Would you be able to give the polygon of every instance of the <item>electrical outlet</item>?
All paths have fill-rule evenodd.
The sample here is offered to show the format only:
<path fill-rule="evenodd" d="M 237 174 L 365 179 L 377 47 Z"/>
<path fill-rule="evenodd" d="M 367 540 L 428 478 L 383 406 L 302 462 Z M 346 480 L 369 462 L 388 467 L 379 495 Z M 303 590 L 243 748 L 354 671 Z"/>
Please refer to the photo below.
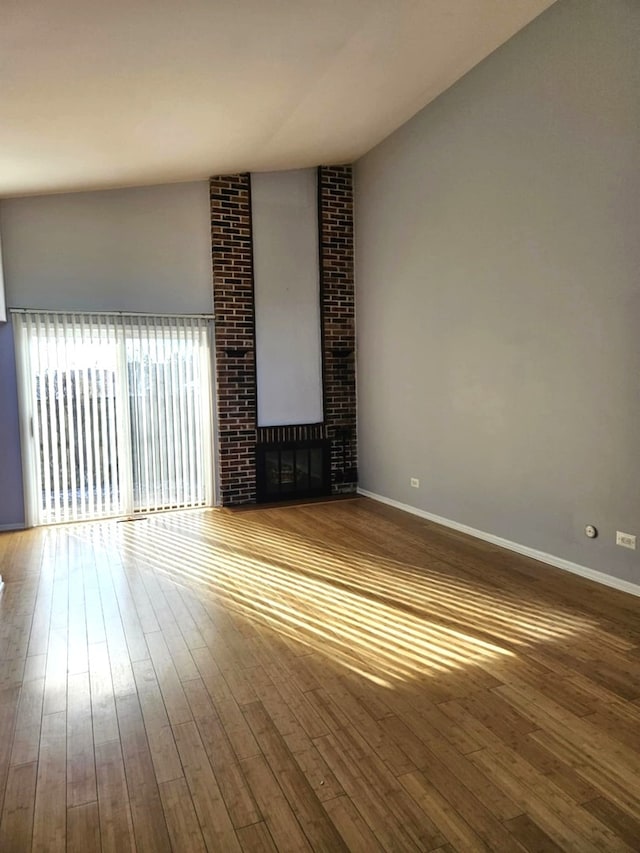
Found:
<path fill-rule="evenodd" d="M 411 477 L 410 482 L 411 487 L 415 488 L 419 488 L 420 486 L 420 482 L 418 478 L 412 478 Z"/>
<path fill-rule="evenodd" d="M 625 533 L 620 531 L 616 531 L 616 544 L 620 546 L 634 550 L 636 549 L 636 536 L 631 534 Z"/>

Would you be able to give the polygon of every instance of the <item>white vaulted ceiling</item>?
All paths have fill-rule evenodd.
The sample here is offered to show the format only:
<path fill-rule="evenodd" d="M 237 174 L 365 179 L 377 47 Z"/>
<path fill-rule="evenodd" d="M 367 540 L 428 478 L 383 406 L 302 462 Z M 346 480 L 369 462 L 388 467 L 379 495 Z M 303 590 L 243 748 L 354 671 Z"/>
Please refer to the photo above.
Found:
<path fill-rule="evenodd" d="M 0 196 L 193 180 L 236 170 L 264 171 L 353 160 L 376 144 L 551 4 L 554 0 L 99 0 L 0 0 Z"/>

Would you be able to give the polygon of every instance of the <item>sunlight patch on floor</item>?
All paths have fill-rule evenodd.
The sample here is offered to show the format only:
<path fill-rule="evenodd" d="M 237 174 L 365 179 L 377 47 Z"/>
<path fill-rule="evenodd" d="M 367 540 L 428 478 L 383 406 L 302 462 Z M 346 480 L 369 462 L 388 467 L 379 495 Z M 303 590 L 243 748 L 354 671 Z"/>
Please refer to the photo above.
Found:
<path fill-rule="evenodd" d="M 424 566 L 414 566 L 332 544 L 326 544 L 252 524 L 246 516 L 229 514 L 213 523 L 206 512 L 153 517 L 137 524 L 100 524 L 75 527 L 75 533 L 108 550 L 111 560 L 121 553 L 123 564 L 132 563 L 142 571 L 153 571 L 178 584 L 205 589 L 211 602 L 216 603 L 382 685 L 435 675 L 500 658 L 514 658 L 518 648 L 540 641 L 563 639 L 591 626 L 587 620 L 548 610 L 543 603 L 521 603 L 515 596 L 486 584 L 455 577 L 446 564 L 434 559 Z"/>

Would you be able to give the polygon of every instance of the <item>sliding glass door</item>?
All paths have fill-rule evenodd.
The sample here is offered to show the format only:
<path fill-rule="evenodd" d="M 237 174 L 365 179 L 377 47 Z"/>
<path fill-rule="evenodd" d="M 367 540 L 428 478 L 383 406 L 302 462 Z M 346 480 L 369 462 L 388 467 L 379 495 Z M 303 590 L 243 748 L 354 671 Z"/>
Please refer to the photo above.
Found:
<path fill-rule="evenodd" d="M 15 315 L 17 353 L 19 366 L 28 523 L 40 524 L 106 517 L 163 509 L 209 505 L 212 501 L 212 456 L 210 352 L 208 322 L 202 318 L 20 312 Z"/>
<path fill-rule="evenodd" d="M 135 510 L 143 511 L 206 504 L 208 487 L 206 473 L 211 468 L 210 443 L 210 394 L 203 395 L 203 376 L 209 389 L 209 350 L 206 344 L 206 328 L 198 329 L 192 324 L 181 331 L 175 324 L 156 324 L 152 327 L 144 321 L 126 329 L 126 359 L 131 437 L 133 504 Z"/>

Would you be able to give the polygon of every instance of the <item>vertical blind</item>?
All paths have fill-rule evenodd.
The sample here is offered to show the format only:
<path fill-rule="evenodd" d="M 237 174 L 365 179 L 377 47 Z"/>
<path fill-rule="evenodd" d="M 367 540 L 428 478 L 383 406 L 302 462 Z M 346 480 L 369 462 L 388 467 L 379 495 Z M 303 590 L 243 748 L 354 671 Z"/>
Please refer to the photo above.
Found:
<path fill-rule="evenodd" d="M 30 523 L 39 524 L 103 517 L 172 508 L 203 506 L 212 502 L 211 395 L 209 332 L 207 318 L 35 312 L 18 312 L 15 316 L 27 492 L 27 508 Z"/>

